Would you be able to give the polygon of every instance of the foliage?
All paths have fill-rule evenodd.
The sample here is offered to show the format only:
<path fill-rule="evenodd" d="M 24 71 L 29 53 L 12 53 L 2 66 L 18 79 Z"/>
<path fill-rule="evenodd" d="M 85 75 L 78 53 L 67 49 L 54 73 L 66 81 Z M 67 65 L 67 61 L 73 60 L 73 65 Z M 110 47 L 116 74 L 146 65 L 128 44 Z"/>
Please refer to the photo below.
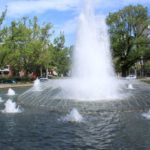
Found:
<path fill-rule="evenodd" d="M 148 62 L 147 60 L 144 66 L 145 74 L 150 75 L 150 59 Z"/>
<path fill-rule="evenodd" d="M 3 33 L 3 42 L 0 47 L 0 62 L 1 66 L 3 66 L 9 64 L 14 67 L 15 71 L 18 72 L 21 70 L 26 70 L 27 72 L 31 72 L 35 70 L 39 72 L 44 69 L 45 70 L 49 68 L 50 69 L 56 67 L 59 74 L 66 74 L 69 68 L 69 64 L 68 57 L 68 51 L 69 49 L 64 46 L 65 40 L 64 34 L 60 32 L 60 35 L 54 39 L 54 43 L 51 42 L 51 38 L 53 34 L 52 28 L 52 24 L 50 23 L 39 25 L 37 16 L 32 19 L 26 18 L 28 17 L 23 17 L 23 18 L 17 21 L 12 21 L 10 26 L 8 27 L 5 26 L 1 31 Z"/>
<path fill-rule="evenodd" d="M 6 58 L 7 53 L 3 50 L 2 45 L 4 37 L 5 39 L 6 28 L 3 28 L 2 30 L 2 25 L 6 15 L 7 9 L 5 9 L 2 13 L 0 17 L 0 67 L 1 67 L 4 61 L 5 56 Z"/>
<path fill-rule="evenodd" d="M 60 35 L 54 39 L 54 46 L 52 50 L 52 57 L 51 61 L 52 59 L 51 64 L 52 66 L 56 67 L 57 71 L 59 75 L 64 74 L 62 75 L 67 75 L 67 73 L 69 70 L 69 63 L 70 65 L 69 61 L 70 63 L 69 58 L 70 60 L 69 55 L 69 49 L 64 46 L 65 40 L 64 34 L 62 33 L 60 33 Z"/>
<path fill-rule="evenodd" d="M 110 13 L 108 17 L 107 18 L 107 23 L 109 26 L 109 30 L 111 37 L 112 46 L 113 52 L 115 59 L 116 67 L 117 71 L 121 71 L 122 72 L 122 76 L 126 76 L 127 70 L 143 57 L 146 55 L 146 51 L 149 51 L 150 49 L 149 45 L 150 41 L 149 37 L 149 31 L 150 19 L 148 15 L 148 9 L 140 5 L 136 5 L 138 6 L 128 6 L 119 11 L 114 13 Z"/>

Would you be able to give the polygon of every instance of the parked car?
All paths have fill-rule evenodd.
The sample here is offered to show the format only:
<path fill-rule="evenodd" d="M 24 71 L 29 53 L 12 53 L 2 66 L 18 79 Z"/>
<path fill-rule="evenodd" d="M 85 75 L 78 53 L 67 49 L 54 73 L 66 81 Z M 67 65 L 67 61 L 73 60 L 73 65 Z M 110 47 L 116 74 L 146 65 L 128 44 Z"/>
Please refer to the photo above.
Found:
<path fill-rule="evenodd" d="M 42 82 L 48 81 L 48 78 L 41 77 L 38 79 Z"/>
<path fill-rule="evenodd" d="M 136 75 L 129 75 L 125 78 L 128 79 L 136 79 L 137 78 Z"/>

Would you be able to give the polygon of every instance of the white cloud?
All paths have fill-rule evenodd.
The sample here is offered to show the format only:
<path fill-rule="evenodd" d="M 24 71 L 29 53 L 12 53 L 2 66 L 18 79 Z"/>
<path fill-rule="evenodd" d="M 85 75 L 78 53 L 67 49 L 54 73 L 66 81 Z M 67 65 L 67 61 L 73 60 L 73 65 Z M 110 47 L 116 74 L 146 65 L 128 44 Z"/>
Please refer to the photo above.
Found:
<path fill-rule="evenodd" d="M 34 13 L 34 15 L 38 15 L 40 12 L 43 16 L 41 17 L 44 18 L 45 12 L 50 10 L 63 11 L 72 10 L 75 12 L 79 12 L 83 5 L 83 2 L 91 1 L 96 3 L 96 5 L 95 5 L 99 13 L 104 15 L 108 15 L 108 12 L 112 12 L 117 11 L 127 5 L 132 4 L 136 5 L 137 4 L 141 4 L 150 8 L 150 0 L 0 0 L 0 11 L 3 10 L 4 6 L 8 5 L 8 9 L 7 16 L 12 17 L 21 17 L 26 15 L 30 15 L 29 16 Z M 77 26 L 77 18 L 76 14 L 70 16 L 74 17 L 71 20 L 70 17 L 63 16 L 63 14 L 61 17 L 61 11 L 60 13 L 60 18 L 61 18 L 59 22 L 59 16 L 57 16 L 56 20 L 58 20 L 58 22 L 56 21 L 54 25 L 54 26 L 56 30 L 56 35 L 59 34 L 60 31 L 64 31 L 65 35 L 70 36 L 68 35 L 72 35 L 75 33 Z M 52 15 L 55 15 L 55 11 L 54 14 Z M 68 13 L 64 14 L 67 15 L 67 14 Z M 69 21 L 68 19 L 69 17 Z"/>
<path fill-rule="evenodd" d="M 99 2 L 99 8 L 104 9 L 109 9 L 111 12 L 111 9 L 117 9 L 131 4 L 137 5 L 136 4 L 146 5 L 149 6 L 150 4 L 150 0 L 112 0 L 114 1 L 110 0 L 99 0 L 98 4 Z"/>
<path fill-rule="evenodd" d="M 105 10 L 107 10 L 107 12 L 114 11 L 116 11 L 122 7 L 132 4 L 139 4 L 146 5 L 150 4 L 150 0 L 114 0 L 114 2 L 111 1 L 113 0 L 95 0 L 95 5 L 97 8 L 98 9 L 102 10 L 102 12 Z M 65 35 L 70 34 L 76 33 L 75 32 L 77 28 L 78 19 L 76 16 L 75 18 L 68 20 L 65 21 L 63 25 L 58 25 L 59 31 L 64 31 Z M 105 15 L 103 17 L 109 14 L 103 14 L 99 15 L 98 13 L 97 18 L 101 18 L 99 16 Z M 78 5 L 78 9 L 79 8 L 82 6 Z M 88 1 L 90 1 L 90 0 L 86 0 Z M 85 0 L 83 0 L 85 1 L 87 1 Z"/>
<path fill-rule="evenodd" d="M 150 1 L 148 0 L 123 0 L 123 2 L 128 4 L 129 3 L 137 3 L 146 4 L 150 4 Z"/>
<path fill-rule="evenodd" d="M 54 10 L 63 11 L 71 9 L 73 9 L 77 6 L 79 1 L 78 0 L 74 1 L 76 0 L 21 0 L 23 1 L 11 0 L 13 1 L 7 0 L 9 1 L 5 1 L 5 6 L 6 4 L 8 8 L 8 12 L 7 15 L 10 16 L 14 16 L 12 17 L 19 15 L 19 16 L 22 15 L 33 13 L 43 13 L 48 10 Z"/>
<path fill-rule="evenodd" d="M 24 15 L 32 13 L 43 13 L 48 10 L 53 10 L 64 11 L 74 9 L 76 9 L 77 12 L 80 8 L 83 2 L 84 1 L 89 1 L 91 0 L 0 0 L 0 7 L 7 5 L 8 6 L 8 10 L 7 15 L 12 17 Z M 105 10 L 116 10 L 121 7 L 131 4 L 137 4 L 150 5 L 150 0 L 113 0 L 94 0 L 95 3 L 96 3 L 96 7 L 102 10 L 102 11 Z"/>

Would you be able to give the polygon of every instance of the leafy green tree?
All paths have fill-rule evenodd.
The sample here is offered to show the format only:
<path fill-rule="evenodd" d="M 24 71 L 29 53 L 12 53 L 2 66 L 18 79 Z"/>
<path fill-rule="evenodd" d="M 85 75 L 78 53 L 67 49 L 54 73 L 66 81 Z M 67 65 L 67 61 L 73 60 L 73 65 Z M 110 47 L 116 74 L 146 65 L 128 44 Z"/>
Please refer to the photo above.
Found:
<path fill-rule="evenodd" d="M 0 17 L 0 43 L 3 42 L 3 36 L 5 32 L 4 31 L 6 30 L 2 30 L 2 26 L 3 22 L 5 19 L 7 11 L 7 9 L 5 9 L 2 13 Z"/>
<path fill-rule="evenodd" d="M 109 30 L 111 38 L 113 52 L 115 59 L 116 67 L 117 71 L 121 72 L 122 76 L 126 76 L 129 69 L 132 66 L 138 61 L 141 59 L 141 55 L 143 58 L 146 50 L 149 49 L 148 44 L 150 43 L 150 39 L 148 38 L 150 21 L 150 17 L 148 16 L 148 12 L 147 8 L 142 6 L 143 5 L 132 6 L 130 5 L 117 12 L 113 13 L 110 13 L 107 18 L 107 23 L 109 26 Z"/>
<path fill-rule="evenodd" d="M 59 50 L 63 50 L 65 41 L 64 33 L 60 32 L 60 35 L 54 39 L 54 44 L 55 48 L 59 51 Z"/>
<path fill-rule="evenodd" d="M 19 21 L 20 22 L 13 21 L 11 24 L 11 25 L 8 30 L 8 34 L 6 39 L 5 41 L 4 48 L 10 53 L 7 55 L 7 59 L 4 61 L 9 64 L 10 64 L 16 68 L 20 69 L 19 70 L 23 68 L 26 69 L 28 64 L 28 55 L 27 57 L 28 51 L 27 46 L 29 42 L 31 39 L 30 37 L 32 32 L 29 28 L 28 29 L 24 23 L 25 22 Z"/>
<path fill-rule="evenodd" d="M 146 75 L 150 76 L 150 59 L 147 61 L 146 62 L 144 66 L 144 70 L 145 74 Z"/>
<path fill-rule="evenodd" d="M 12 21 L 10 26 L 6 27 L 6 26 L 0 31 L 3 31 L 3 43 L 0 47 L 0 61 L 3 66 L 10 64 L 18 73 L 20 70 L 24 70 L 27 72 L 32 72 L 33 70 L 37 70 L 41 75 L 43 74 L 42 70 L 46 71 L 46 75 L 48 75 L 48 69 L 51 69 L 56 68 L 59 75 L 62 75 L 60 74 L 66 75 L 69 69 L 69 64 L 70 60 L 69 55 L 69 51 L 70 49 L 64 46 L 65 40 L 64 34 L 62 33 L 57 37 L 55 38 L 53 44 L 51 41 L 51 36 L 53 35 L 52 24 L 50 23 L 39 25 L 37 16 L 32 19 L 27 18 L 29 17 L 24 17 L 16 21 L 17 20 Z"/>
<path fill-rule="evenodd" d="M 6 9 L 1 13 L 0 20 L 0 67 L 2 67 L 4 63 L 4 58 L 6 57 L 7 53 L 3 48 L 3 44 L 5 37 L 6 31 L 7 33 L 7 28 L 5 27 L 2 28 L 3 21 L 5 20 L 7 9 Z"/>
<path fill-rule="evenodd" d="M 32 33 L 33 40 L 32 38 L 33 43 L 31 45 L 33 46 L 34 52 L 34 53 L 38 54 L 35 56 L 33 53 L 34 59 L 34 63 L 35 61 L 36 66 L 40 67 L 40 73 L 42 77 L 42 71 L 43 69 L 46 70 L 46 75 L 48 75 L 48 70 L 51 57 L 50 58 L 50 53 L 51 53 L 49 49 L 50 41 L 50 37 L 52 36 L 53 32 L 51 29 L 52 29 L 52 24 L 50 23 L 44 24 L 42 27 L 38 25 L 38 18 L 36 17 L 34 17 L 33 22 L 33 35 Z M 39 44 L 36 44 L 37 43 Z"/>
<path fill-rule="evenodd" d="M 35 16 L 33 20 L 26 18 L 28 17 L 24 17 L 18 21 L 12 21 L 11 25 L 7 30 L 7 34 L 4 46 L 5 51 L 7 51 L 7 56 L 5 59 L 5 63 L 7 64 L 11 64 L 15 69 L 16 67 L 18 71 L 19 70 L 23 69 L 28 71 L 32 71 L 33 68 L 39 68 L 37 67 L 46 68 L 48 67 L 48 61 L 45 59 L 49 56 L 48 51 L 48 47 L 50 40 L 51 33 L 50 31 L 52 27 L 53 26 L 49 23 L 39 27 L 37 17 L 36 18 Z"/>
<path fill-rule="evenodd" d="M 51 66 L 55 67 L 56 69 L 57 67 L 57 71 L 59 75 L 64 74 L 62 75 L 66 75 L 69 70 L 69 62 L 70 64 L 69 58 L 70 60 L 69 55 L 69 48 L 68 48 L 64 46 L 65 40 L 64 34 L 61 32 L 59 36 L 54 39 L 54 44 L 52 49 L 51 47 L 51 53 L 52 57 Z"/>

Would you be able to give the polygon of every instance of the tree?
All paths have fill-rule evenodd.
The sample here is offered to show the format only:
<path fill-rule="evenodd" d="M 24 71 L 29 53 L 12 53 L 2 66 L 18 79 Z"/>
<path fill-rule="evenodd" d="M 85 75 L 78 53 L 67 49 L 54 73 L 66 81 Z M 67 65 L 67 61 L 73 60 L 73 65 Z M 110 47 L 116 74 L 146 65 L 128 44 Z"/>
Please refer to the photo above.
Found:
<path fill-rule="evenodd" d="M 111 38 L 112 47 L 115 60 L 116 66 L 117 71 L 121 71 L 122 75 L 122 76 L 126 76 L 129 69 L 132 66 L 138 61 L 141 59 L 141 55 L 143 58 L 148 48 L 149 50 L 148 44 L 150 44 L 150 39 L 148 38 L 149 34 L 150 17 L 148 16 L 148 12 L 147 8 L 140 5 L 136 5 L 138 6 L 128 6 L 119 11 L 114 13 L 110 13 L 107 18 L 107 23 L 109 26 L 109 30 Z"/>
<path fill-rule="evenodd" d="M 61 31 L 59 35 L 59 36 L 54 39 L 54 44 L 52 45 L 54 45 L 52 49 L 51 47 L 51 53 L 52 57 L 51 61 L 52 60 L 50 64 L 54 67 L 57 68 L 57 71 L 60 76 L 61 74 L 66 75 L 68 73 L 69 69 L 69 62 L 70 64 L 69 58 L 70 60 L 69 55 L 69 48 L 68 48 L 64 46 L 65 40 L 64 34 Z"/>
<path fill-rule="evenodd" d="M 3 49 L 8 52 L 5 61 L 6 64 L 10 64 L 18 70 L 22 69 L 28 71 L 32 71 L 33 68 L 37 68 L 39 67 L 43 68 L 47 68 L 48 60 L 46 62 L 46 58 L 49 56 L 48 51 L 48 47 L 50 40 L 51 33 L 50 31 L 52 27 L 53 26 L 49 23 L 42 26 L 38 26 L 38 18 L 34 16 L 33 20 L 26 18 L 28 17 L 24 17 L 18 21 L 12 21 L 11 25 L 7 30 L 7 35 L 5 40 Z"/>
<path fill-rule="evenodd" d="M 5 26 L 2 31 L 3 31 L 3 43 L 0 47 L 0 61 L 2 66 L 10 64 L 15 70 L 17 72 L 21 70 L 26 70 L 24 71 L 29 72 L 38 71 L 42 77 L 42 71 L 46 71 L 46 75 L 48 75 L 48 68 L 50 69 L 57 68 L 56 72 L 57 71 L 59 75 L 64 74 L 64 75 L 68 72 L 69 68 L 69 50 L 68 48 L 64 46 L 65 40 L 64 34 L 60 32 L 60 35 L 54 39 L 54 43 L 51 42 L 51 36 L 53 35 L 52 24 L 50 23 L 39 25 L 37 16 L 32 19 L 27 18 L 29 17 L 24 17 L 16 21 L 17 20 L 12 21 L 10 26 Z"/>
<path fill-rule="evenodd" d="M 30 37 L 32 32 L 26 25 L 26 20 L 24 19 L 23 21 L 21 20 L 17 22 L 16 21 L 12 21 L 11 26 L 8 28 L 7 37 L 5 40 L 4 45 L 4 49 L 8 51 L 9 52 L 5 60 L 6 63 L 9 64 L 10 64 L 19 70 L 23 68 L 26 69 L 28 65 L 28 52 L 29 54 L 27 47 L 28 43 L 32 40 L 31 39 Z"/>
<path fill-rule="evenodd" d="M 0 43 L 3 42 L 2 38 L 3 40 L 3 36 L 5 32 L 3 31 L 6 31 L 1 29 L 3 28 L 1 28 L 4 20 L 6 16 L 7 10 L 6 8 L 2 13 L 0 17 Z"/>
<path fill-rule="evenodd" d="M 0 66 L 1 68 L 4 62 L 4 58 L 6 57 L 7 53 L 6 52 L 3 48 L 3 44 L 5 37 L 5 33 L 6 35 L 7 30 L 4 26 L 4 28 L 2 28 L 3 21 L 5 20 L 5 18 L 7 10 L 6 8 L 2 13 L 0 17 Z"/>

